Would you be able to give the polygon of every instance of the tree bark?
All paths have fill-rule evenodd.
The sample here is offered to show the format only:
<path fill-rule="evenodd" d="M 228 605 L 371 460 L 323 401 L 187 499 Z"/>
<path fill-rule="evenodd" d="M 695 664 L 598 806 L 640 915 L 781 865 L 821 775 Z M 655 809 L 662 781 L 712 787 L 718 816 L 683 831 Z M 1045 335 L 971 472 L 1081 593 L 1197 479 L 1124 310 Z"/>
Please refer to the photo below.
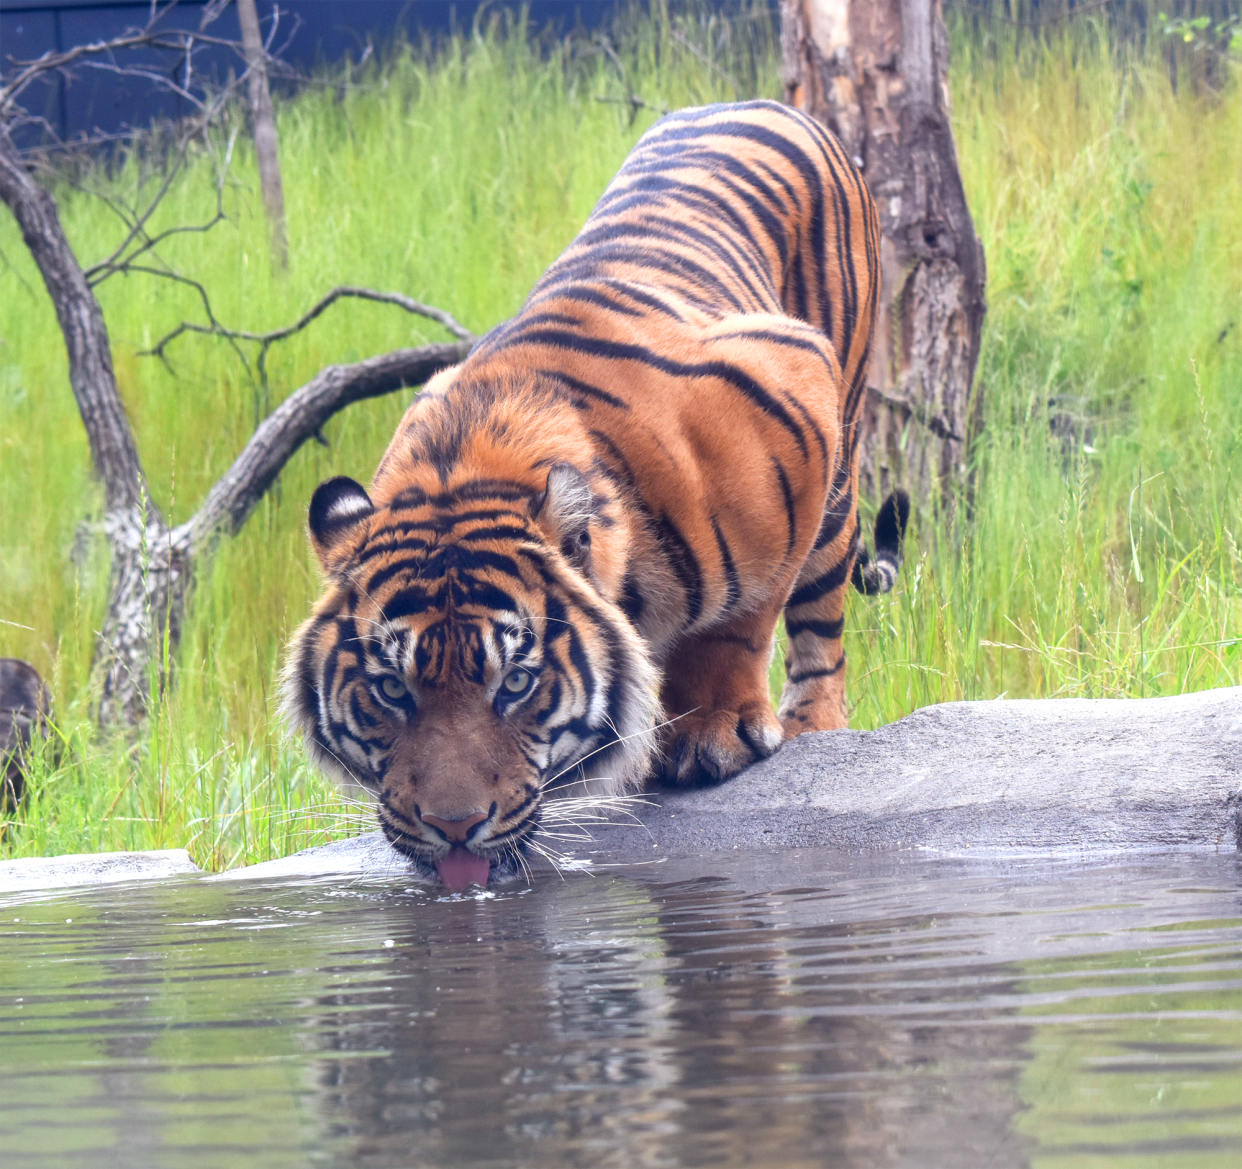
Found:
<path fill-rule="evenodd" d="M 288 255 L 283 190 L 278 151 L 278 138 L 271 101 L 266 62 L 267 57 L 262 41 L 255 0 L 237 0 L 238 14 L 249 75 L 248 79 L 254 138 L 262 192 L 271 231 L 274 255 L 281 267 L 287 267 Z"/>
<path fill-rule="evenodd" d="M 398 351 L 348 365 L 329 367 L 287 398 L 258 428 L 237 459 L 189 520 L 171 531 L 150 494 L 116 383 L 102 310 L 65 235 L 52 196 L 28 174 L 4 124 L 0 122 L 0 197 L 16 218 L 54 304 L 68 353 L 70 379 L 88 437 L 94 467 L 105 488 L 105 514 L 102 526 L 112 555 L 109 600 L 96 651 L 96 670 L 103 675 L 99 720 L 105 724 L 138 723 L 152 688 L 162 687 L 178 643 L 186 593 L 196 557 L 220 531 L 237 532 L 294 452 L 342 408 L 353 402 L 422 383 L 441 369 L 466 358 L 474 338 Z M 464 330 L 439 310 L 418 305 L 418 309 Z"/>
<path fill-rule="evenodd" d="M 782 0 L 781 10 L 786 100 L 812 115 L 836 134 L 861 170 L 878 207 L 881 221 L 881 303 L 863 413 L 864 438 L 860 456 L 860 490 L 876 497 L 902 485 L 924 503 L 938 497 L 951 500 L 960 488 L 969 488 L 967 449 L 981 422 L 982 394 L 973 385 L 984 315 L 985 260 L 965 198 L 951 128 L 947 79 L 948 44 L 940 0 Z"/>
<path fill-rule="evenodd" d="M 101 632 L 96 664 L 102 675 L 101 719 L 106 722 L 133 721 L 149 687 L 148 664 L 157 660 L 156 650 L 168 613 L 179 613 L 184 585 L 184 556 L 173 546 L 171 534 L 156 503 L 150 498 L 136 446 L 118 391 L 111 358 L 110 343 L 101 308 L 64 233 L 53 197 L 28 174 L 5 126 L 0 123 L 0 197 L 15 216 L 53 302 L 67 350 L 70 380 L 87 434 L 94 467 L 103 483 L 105 496 L 104 529 L 112 552 L 109 608 Z"/>
<path fill-rule="evenodd" d="M 14 214 L 26 244 L 41 273 L 55 309 L 68 353 L 70 382 L 88 435 L 93 463 L 105 485 L 106 508 L 111 511 L 136 505 L 145 488 L 139 457 L 117 389 L 108 334 L 100 307 L 64 234 L 53 197 L 35 181 L 21 161 L 6 126 L 0 122 L 0 197 Z"/>

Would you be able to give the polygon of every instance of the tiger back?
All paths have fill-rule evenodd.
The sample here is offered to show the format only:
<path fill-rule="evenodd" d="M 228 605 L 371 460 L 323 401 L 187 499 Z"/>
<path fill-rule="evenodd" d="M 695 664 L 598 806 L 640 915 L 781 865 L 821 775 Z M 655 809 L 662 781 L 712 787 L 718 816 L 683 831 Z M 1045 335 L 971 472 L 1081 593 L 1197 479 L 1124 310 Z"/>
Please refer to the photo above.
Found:
<path fill-rule="evenodd" d="M 835 140 L 806 116 L 773 102 L 755 102 L 685 111 L 662 118 L 639 142 L 577 237 L 536 286 L 519 315 L 487 335 L 462 364 L 433 378 L 403 418 L 368 491 L 348 478 L 329 481 L 314 494 L 310 534 L 328 579 L 328 591 L 294 639 L 285 680 L 285 706 L 322 766 L 377 793 L 381 826 L 396 847 L 451 888 L 516 872 L 550 810 L 548 793 L 591 798 L 628 791 L 654 772 L 680 784 L 722 780 L 800 731 L 845 726 L 843 609 L 849 580 L 868 592 L 892 583 L 905 512 L 897 502 L 876 561 L 860 565 L 856 499 L 858 415 L 878 296 L 878 219 L 862 180 Z M 788 633 L 787 680 L 778 713 L 768 701 L 768 666 L 781 613 Z"/>

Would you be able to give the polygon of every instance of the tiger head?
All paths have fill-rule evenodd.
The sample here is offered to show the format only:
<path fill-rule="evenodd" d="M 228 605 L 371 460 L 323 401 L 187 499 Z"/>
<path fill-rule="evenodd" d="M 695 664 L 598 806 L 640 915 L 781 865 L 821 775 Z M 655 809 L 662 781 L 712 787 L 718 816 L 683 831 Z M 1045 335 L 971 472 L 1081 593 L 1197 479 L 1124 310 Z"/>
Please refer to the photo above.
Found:
<path fill-rule="evenodd" d="M 618 795 L 648 774 L 658 702 L 658 679 L 642 641 L 614 601 L 624 563 L 624 510 L 607 485 L 591 481 L 588 470 L 532 450 L 492 413 L 477 433 L 431 392 L 407 414 L 369 492 L 348 477 L 329 480 L 316 490 L 309 509 L 309 534 L 327 579 L 327 591 L 293 640 L 282 685 L 286 713 L 322 769 L 375 794 L 380 826 L 390 842 L 429 877 L 436 875 L 452 890 L 517 876 L 549 795 Z M 548 449 L 557 447 L 554 421 L 539 428 Z"/>

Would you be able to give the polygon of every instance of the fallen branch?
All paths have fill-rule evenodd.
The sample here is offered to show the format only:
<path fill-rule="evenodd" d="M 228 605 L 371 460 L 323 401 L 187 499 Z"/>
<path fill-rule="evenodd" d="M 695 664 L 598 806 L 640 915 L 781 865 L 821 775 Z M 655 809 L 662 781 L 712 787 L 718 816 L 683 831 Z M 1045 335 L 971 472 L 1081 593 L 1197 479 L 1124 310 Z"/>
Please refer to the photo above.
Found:
<path fill-rule="evenodd" d="M 903 420 L 913 419 L 942 439 L 959 443 L 964 441 L 962 436 L 954 432 L 942 414 L 933 414 L 925 403 L 913 403 L 897 395 L 889 393 L 878 387 L 869 385 L 866 390 L 870 396 L 902 415 Z"/>

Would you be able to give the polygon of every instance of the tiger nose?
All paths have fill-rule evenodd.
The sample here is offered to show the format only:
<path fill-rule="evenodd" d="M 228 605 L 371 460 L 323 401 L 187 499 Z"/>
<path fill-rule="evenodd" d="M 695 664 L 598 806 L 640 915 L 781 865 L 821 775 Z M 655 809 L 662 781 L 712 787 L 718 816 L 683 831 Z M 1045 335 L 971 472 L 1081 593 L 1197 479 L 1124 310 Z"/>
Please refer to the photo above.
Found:
<path fill-rule="evenodd" d="M 461 819 L 449 820 L 426 814 L 421 815 L 423 822 L 432 826 L 443 834 L 450 842 L 463 843 L 467 840 L 471 829 L 476 825 L 488 819 L 488 813 L 479 812 Z"/>

